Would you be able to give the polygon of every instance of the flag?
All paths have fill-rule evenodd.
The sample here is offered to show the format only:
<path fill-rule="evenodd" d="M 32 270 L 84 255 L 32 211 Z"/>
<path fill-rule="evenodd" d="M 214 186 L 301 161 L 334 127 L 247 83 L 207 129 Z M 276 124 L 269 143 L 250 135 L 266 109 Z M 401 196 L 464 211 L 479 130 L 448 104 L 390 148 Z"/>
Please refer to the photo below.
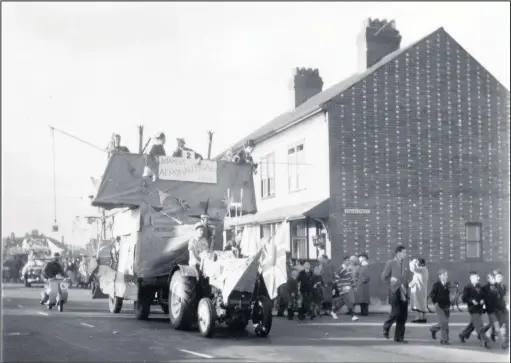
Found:
<path fill-rule="evenodd" d="M 264 246 L 263 249 L 261 259 L 261 270 L 266 287 L 270 298 L 273 299 L 277 297 L 279 287 L 287 281 L 286 252 L 286 247 L 289 240 L 289 227 L 286 219 L 278 228 L 276 232 Z"/>
<path fill-rule="evenodd" d="M 64 250 L 64 249 L 59 247 L 51 241 L 48 239 L 46 239 L 48 246 L 52 254 L 58 253 L 62 253 Z"/>
<path fill-rule="evenodd" d="M 160 203 L 161 204 L 163 205 L 164 201 L 169 197 L 171 196 L 167 193 L 157 189 L 159 195 Z"/>

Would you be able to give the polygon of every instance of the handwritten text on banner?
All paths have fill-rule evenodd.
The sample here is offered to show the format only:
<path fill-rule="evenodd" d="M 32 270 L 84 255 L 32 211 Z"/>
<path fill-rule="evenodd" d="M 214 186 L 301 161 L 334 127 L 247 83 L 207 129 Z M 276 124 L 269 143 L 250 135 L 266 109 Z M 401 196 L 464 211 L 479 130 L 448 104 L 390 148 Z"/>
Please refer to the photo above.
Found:
<path fill-rule="evenodd" d="M 159 156 L 159 178 L 165 180 L 186 181 L 191 182 L 215 184 L 217 183 L 217 164 L 215 161 L 205 160 L 201 160 L 199 164 L 197 159 L 188 159 L 165 156 Z"/>

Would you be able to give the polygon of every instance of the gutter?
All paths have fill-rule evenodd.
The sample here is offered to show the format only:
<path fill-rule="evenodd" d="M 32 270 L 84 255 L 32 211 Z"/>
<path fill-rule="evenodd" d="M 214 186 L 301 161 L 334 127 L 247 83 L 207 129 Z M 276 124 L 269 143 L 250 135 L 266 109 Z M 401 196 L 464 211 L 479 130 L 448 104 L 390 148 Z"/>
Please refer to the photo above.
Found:
<path fill-rule="evenodd" d="M 322 106 L 323 105 L 319 105 L 314 108 L 304 115 L 287 125 L 279 129 L 274 130 L 254 141 L 256 144 L 262 142 L 279 133 L 298 124 L 299 123 L 315 115 L 324 110 Z"/>
<path fill-rule="evenodd" d="M 326 111 L 323 107 L 323 105 L 318 105 L 309 111 L 304 115 L 295 120 L 291 123 L 281 128 L 274 130 L 272 130 L 256 139 L 253 140 L 256 145 L 260 143 L 285 130 L 292 127 L 305 120 L 319 113 L 319 112 Z M 238 152 L 243 148 L 241 147 L 236 149 L 232 149 L 233 154 Z M 225 156 L 226 151 L 221 154 Z"/>

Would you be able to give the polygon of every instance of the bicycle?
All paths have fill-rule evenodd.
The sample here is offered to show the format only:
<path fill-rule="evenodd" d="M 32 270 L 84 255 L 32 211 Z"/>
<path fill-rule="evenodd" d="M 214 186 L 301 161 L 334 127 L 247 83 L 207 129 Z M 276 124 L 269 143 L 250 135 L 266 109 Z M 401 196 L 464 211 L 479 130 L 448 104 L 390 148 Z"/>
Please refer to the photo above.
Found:
<path fill-rule="evenodd" d="M 450 309 L 455 312 L 455 307 L 459 312 L 463 312 L 462 305 L 463 307 L 462 298 L 462 291 L 460 291 L 459 284 L 458 282 L 453 282 L 450 287 L 450 305 L 451 303 Z M 434 313 L 435 311 L 435 304 L 431 301 L 431 297 L 429 295 L 428 297 L 427 304 L 427 308 L 430 313 Z"/>

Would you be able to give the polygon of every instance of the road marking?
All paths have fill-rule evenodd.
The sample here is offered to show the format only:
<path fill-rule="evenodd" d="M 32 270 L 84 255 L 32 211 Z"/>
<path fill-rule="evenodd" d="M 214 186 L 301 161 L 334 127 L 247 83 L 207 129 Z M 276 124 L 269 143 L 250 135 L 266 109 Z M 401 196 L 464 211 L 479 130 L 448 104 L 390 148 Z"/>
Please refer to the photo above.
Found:
<path fill-rule="evenodd" d="M 38 314 L 46 316 L 48 316 L 48 313 L 42 312 L 38 312 Z"/>
<path fill-rule="evenodd" d="M 23 308 L 23 306 L 19 304 L 18 305 L 19 308 Z"/>
<path fill-rule="evenodd" d="M 183 349 L 178 349 L 179 351 L 190 354 L 204 358 L 210 359 L 214 358 L 213 356 L 200 353 L 187 350 Z"/>
<path fill-rule="evenodd" d="M 80 323 L 81 325 L 93 328 L 96 326 L 85 323 Z"/>
<path fill-rule="evenodd" d="M 44 330 L 49 334 L 64 342 L 74 346 L 79 347 L 84 349 L 93 351 L 97 351 L 99 349 L 87 347 L 67 340 L 59 336 L 44 328 L 42 329 Z"/>
<path fill-rule="evenodd" d="M 377 322 L 343 322 L 321 323 L 314 323 L 306 322 L 308 323 L 299 324 L 297 325 L 302 326 L 383 326 L 383 323 Z M 409 327 L 413 328 L 415 327 L 430 328 L 432 324 L 425 324 L 407 323 L 406 325 L 407 329 Z M 467 326 L 468 323 L 449 323 L 449 326 L 463 327 Z"/>
<path fill-rule="evenodd" d="M 320 338 L 307 338 L 305 339 L 312 340 L 321 340 L 340 341 L 382 341 L 386 340 L 382 337 L 377 338 L 375 337 L 322 337 Z M 435 342 L 434 340 L 430 339 L 407 339 L 409 338 L 405 339 L 410 342 Z M 393 340 L 388 340 L 391 341 Z"/>
<path fill-rule="evenodd" d="M 8 300 L 9 302 L 13 300 L 9 299 L 11 298 L 7 298 L 7 302 Z"/>
<path fill-rule="evenodd" d="M 10 332 L 12 333 L 7 333 L 4 335 L 12 336 L 16 336 L 29 335 L 28 333 L 14 332 Z"/>

